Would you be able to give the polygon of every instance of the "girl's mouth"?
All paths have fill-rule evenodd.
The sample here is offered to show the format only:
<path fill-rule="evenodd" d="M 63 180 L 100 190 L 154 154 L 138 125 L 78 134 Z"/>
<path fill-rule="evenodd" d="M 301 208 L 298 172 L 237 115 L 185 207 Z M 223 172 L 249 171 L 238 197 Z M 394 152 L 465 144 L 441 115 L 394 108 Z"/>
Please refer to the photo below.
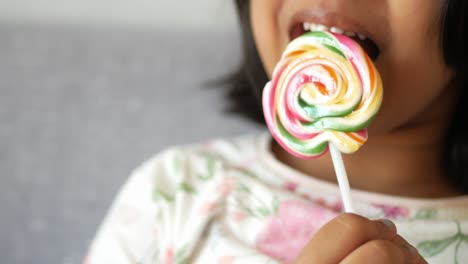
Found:
<path fill-rule="evenodd" d="M 347 36 L 355 41 L 360 45 L 373 61 L 375 61 L 379 57 L 380 53 L 380 49 L 375 42 L 365 35 L 359 32 L 348 31 L 335 26 L 329 26 L 322 24 L 307 22 L 302 22 L 294 24 L 290 31 L 290 39 L 292 40 L 308 32 L 315 31 L 326 31 Z"/>

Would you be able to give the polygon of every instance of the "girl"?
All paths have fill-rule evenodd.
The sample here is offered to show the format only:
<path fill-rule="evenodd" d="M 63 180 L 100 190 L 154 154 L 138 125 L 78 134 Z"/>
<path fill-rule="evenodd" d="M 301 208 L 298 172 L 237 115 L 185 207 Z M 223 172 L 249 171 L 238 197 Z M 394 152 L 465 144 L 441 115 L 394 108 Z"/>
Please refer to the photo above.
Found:
<path fill-rule="evenodd" d="M 245 63 L 234 77 L 229 95 L 239 111 L 256 120 L 262 120 L 261 92 L 287 44 L 305 31 L 303 25 L 307 23 L 324 30 L 335 31 L 355 37 L 373 59 L 382 76 L 385 92 L 383 106 L 378 117 L 371 127 L 369 140 L 361 150 L 345 157 L 355 205 L 359 215 L 341 214 L 342 206 L 330 156 L 308 161 L 294 158 L 278 146 L 267 133 L 230 140 L 214 140 L 205 144 L 174 148 L 157 155 L 135 171 L 119 195 L 92 245 L 86 263 L 384 263 L 468 263 L 468 148 L 466 119 L 468 82 L 467 55 L 465 51 L 468 22 L 468 3 L 463 0 L 250 0 L 236 0 L 242 26 L 245 52 Z"/>

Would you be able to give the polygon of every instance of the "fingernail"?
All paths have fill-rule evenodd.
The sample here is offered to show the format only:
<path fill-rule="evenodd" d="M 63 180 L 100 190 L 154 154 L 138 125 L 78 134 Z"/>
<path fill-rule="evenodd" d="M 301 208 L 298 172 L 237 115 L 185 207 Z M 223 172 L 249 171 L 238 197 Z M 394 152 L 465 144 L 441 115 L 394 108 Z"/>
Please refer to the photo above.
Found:
<path fill-rule="evenodd" d="M 412 257 L 414 258 L 418 256 L 419 254 L 419 253 L 415 247 L 407 243 L 404 246 L 409 252 Z"/>
<path fill-rule="evenodd" d="M 380 220 L 388 229 L 392 231 L 396 231 L 397 229 L 395 224 L 390 220 L 386 219 L 381 219 L 383 220 Z"/>

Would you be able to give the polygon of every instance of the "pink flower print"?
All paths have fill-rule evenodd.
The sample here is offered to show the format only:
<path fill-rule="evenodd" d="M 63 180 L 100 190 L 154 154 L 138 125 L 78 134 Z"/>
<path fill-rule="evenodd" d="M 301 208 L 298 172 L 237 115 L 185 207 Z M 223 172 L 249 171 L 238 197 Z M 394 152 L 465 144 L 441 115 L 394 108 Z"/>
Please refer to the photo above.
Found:
<path fill-rule="evenodd" d="M 222 181 L 217 187 L 217 191 L 222 197 L 226 197 L 233 191 L 234 187 L 234 177 L 230 176 L 229 177 L 225 177 Z"/>
<path fill-rule="evenodd" d="M 315 201 L 317 204 L 321 206 L 329 209 L 337 213 L 339 213 L 343 212 L 344 206 L 343 208 L 343 203 L 340 201 L 336 201 L 335 203 L 331 204 L 327 203 L 325 199 L 321 198 Z"/>
<path fill-rule="evenodd" d="M 241 211 L 234 211 L 231 215 L 232 219 L 236 222 L 239 223 L 246 219 L 248 215 L 245 212 Z"/>
<path fill-rule="evenodd" d="M 234 261 L 234 257 L 229 255 L 224 255 L 226 256 L 222 256 L 218 258 L 217 263 L 220 264 L 232 264 Z"/>
<path fill-rule="evenodd" d="M 297 183 L 293 182 L 284 182 L 283 185 L 283 189 L 291 192 L 296 192 L 298 185 Z"/>
<path fill-rule="evenodd" d="M 402 217 L 408 217 L 409 213 L 409 209 L 404 207 L 394 206 L 384 205 L 374 204 L 375 207 L 381 209 L 382 209 L 383 212 L 385 217 L 388 218 L 392 218 L 394 219 Z"/>
<path fill-rule="evenodd" d="M 319 205 L 323 207 L 328 207 L 326 202 L 325 199 L 321 198 L 320 198 L 315 201 L 318 205 Z"/>
<path fill-rule="evenodd" d="M 164 262 L 162 263 L 167 264 L 174 264 L 174 251 L 173 247 L 170 247 L 166 249 L 164 257 Z"/>
<path fill-rule="evenodd" d="M 337 201 L 329 208 L 335 212 L 340 213 L 344 211 L 344 207 L 342 201 Z"/>
<path fill-rule="evenodd" d="M 281 203 L 279 208 L 278 215 L 268 219 L 264 228 L 257 237 L 256 242 L 256 249 L 270 256 L 286 263 L 291 263 L 296 258 L 312 237 L 323 225 L 339 214 L 305 201 L 295 200 L 288 200 Z"/>
<path fill-rule="evenodd" d="M 311 196 L 308 194 L 301 194 L 300 196 L 304 199 L 309 200 L 309 201 L 312 200 Z"/>
<path fill-rule="evenodd" d="M 216 209 L 218 204 L 214 201 L 206 201 L 202 206 L 200 210 L 200 213 L 204 214 L 208 214 L 212 212 Z"/>

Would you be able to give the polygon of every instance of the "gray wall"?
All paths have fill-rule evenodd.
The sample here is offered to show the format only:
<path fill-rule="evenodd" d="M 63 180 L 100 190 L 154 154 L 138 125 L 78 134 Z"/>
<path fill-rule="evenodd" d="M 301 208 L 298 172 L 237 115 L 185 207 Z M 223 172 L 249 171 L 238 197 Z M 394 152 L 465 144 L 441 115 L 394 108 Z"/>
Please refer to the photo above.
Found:
<path fill-rule="evenodd" d="M 235 23 L 235 16 L 232 9 L 232 0 L 184 0 L 180 1 L 174 0 L 0 0 L 0 21 L 17 22 L 22 22 L 26 21 L 38 23 L 92 25 L 105 26 L 111 25 L 119 27 L 126 26 L 136 27 L 181 28 L 193 28 L 209 30 L 224 30 L 232 28 Z"/>
<path fill-rule="evenodd" d="M 207 83 L 233 71 L 239 63 L 239 40 L 237 32 L 231 23 L 230 2 L 202 0 L 186 1 L 183 11 L 177 1 L 137 0 L 109 0 L 0 0 L 0 264 L 71 264 L 80 263 L 92 238 L 117 192 L 131 171 L 149 157 L 169 146 L 203 141 L 215 137 L 227 137 L 259 131 L 258 127 L 236 116 L 225 114 L 226 102 L 223 96 L 225 88 L 219 85 L 208 88 Z"/>

